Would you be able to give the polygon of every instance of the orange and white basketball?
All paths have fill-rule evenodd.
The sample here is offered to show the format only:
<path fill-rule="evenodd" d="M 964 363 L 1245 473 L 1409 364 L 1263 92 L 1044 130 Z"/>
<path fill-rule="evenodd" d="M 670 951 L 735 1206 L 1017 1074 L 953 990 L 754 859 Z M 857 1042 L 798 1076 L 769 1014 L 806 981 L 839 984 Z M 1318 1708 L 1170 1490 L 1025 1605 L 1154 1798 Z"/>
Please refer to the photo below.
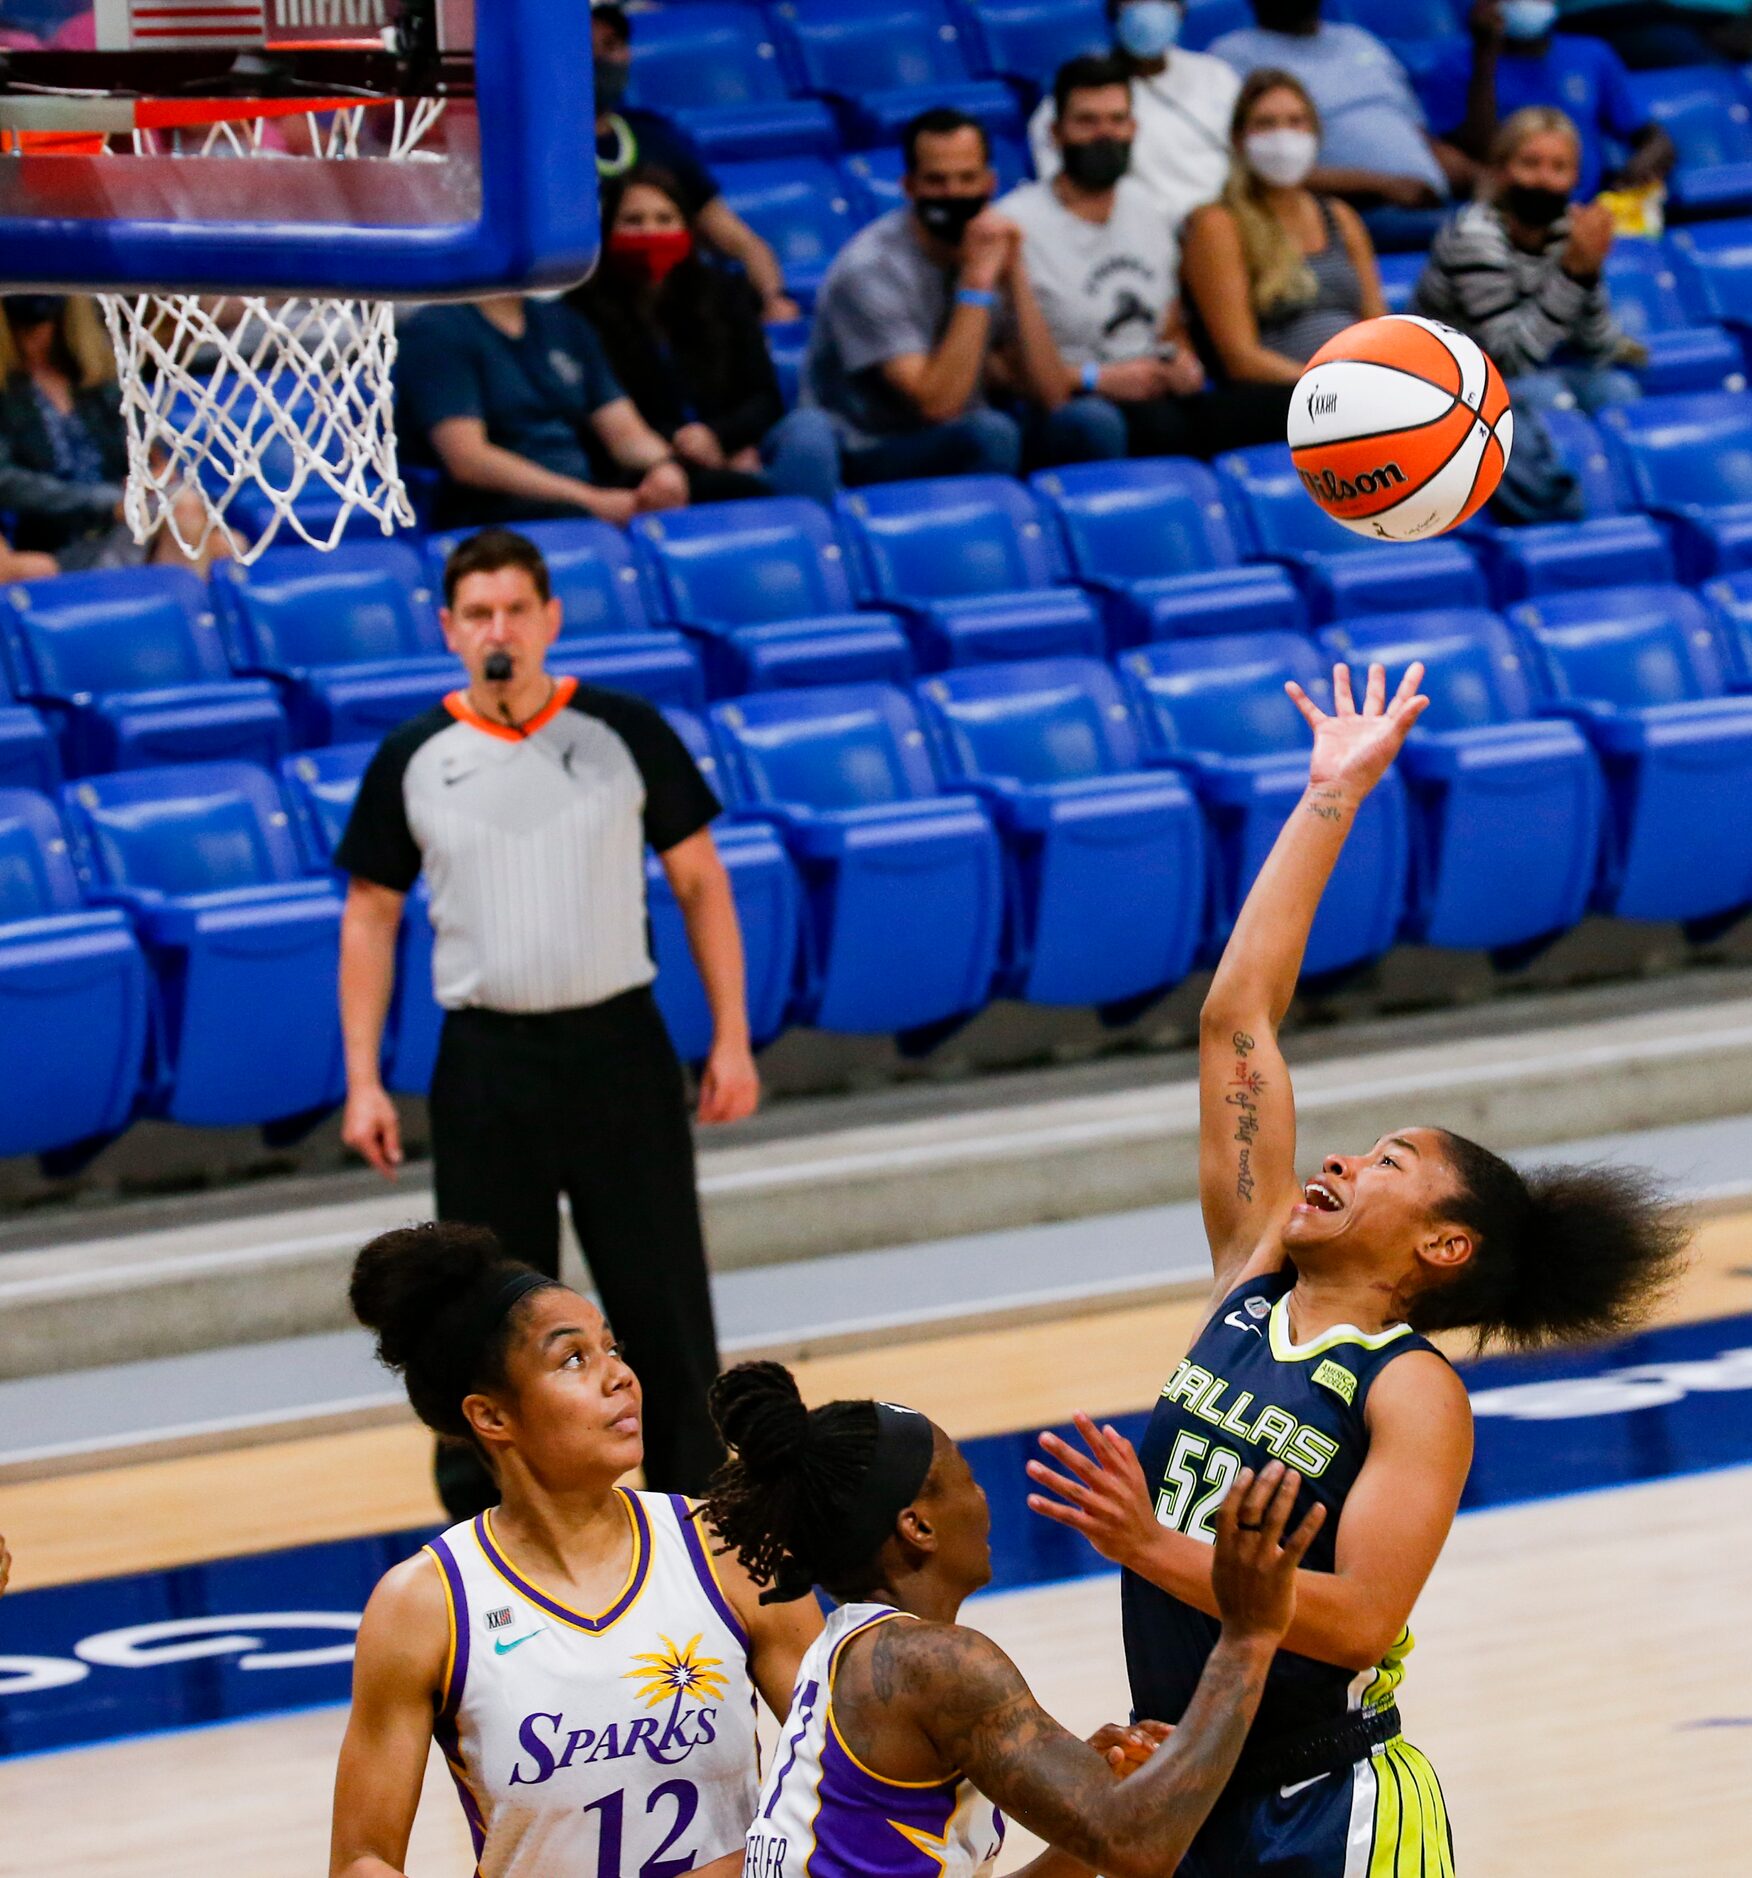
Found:
<path fill-rule="evenodd" d="M 1512 448 L 1513 418 L 1506 387 L 1496 367 L 1473 340 L 1442 324 L 1407 314 L 1360 322 L 1334 337 L 1312 357 L 1293 394 L 1288 429 L 1293 462 L 1309 495 L 1322 510 L 1356 534 L 1397 542 L 1425 540 L 1453 529 L 1477 511 L 1498 486 Z"/>

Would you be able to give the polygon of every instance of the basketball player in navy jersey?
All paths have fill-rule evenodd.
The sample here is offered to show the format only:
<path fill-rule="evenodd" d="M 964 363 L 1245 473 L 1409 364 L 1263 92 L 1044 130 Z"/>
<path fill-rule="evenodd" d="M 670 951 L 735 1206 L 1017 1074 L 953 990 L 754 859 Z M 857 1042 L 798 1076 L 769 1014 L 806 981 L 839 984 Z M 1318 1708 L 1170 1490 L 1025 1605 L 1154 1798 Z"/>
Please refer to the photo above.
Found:
<path fill-rule="evenodd" d="M 1277 1035 L 1295 989 L 1310 925 L 1361 801 L 1382 778 L 1426 704 L 1414 664 L 1388 703 L 1384 668 L 1371 667 L 1363 710 L 1355 709 L 1348 669 L 1336 667 L 1332 716 L 1289 687 L 1314 736 L 1309 785 L 1249 893 L 1207 997 L 1201 1023 L 1201 1202 L 1217 1280 L 1201 1330 L 1160 1395 L 1139 1454 L 1115 1430 L 1077 1418 L 1086 1453 L 1049 1434 L 1040 1439 L 1056 1466 L 1031 1461 L 1032 1509 L 1080 1532 L 1121 1568 L 1125 1645 L 1135 1711 L 1170 1721 L 1182 1714 L 1217 1632 L 1211 1577 L 1213 1520 L 1236 1478 L 1276 1457 L 1302 1473 L 1302 1504 L 1322 1504 L 1328 1516 L 1299 1573 L 1298 1604 L 1234 1776 L 1179 1870 L 1182 1878 L 1385 1878 L 1410 1871 L 1434 1878 L 1453 1873 L 1452 1841 L 1440 1786 L 1428 1760 L 1403 1739 L 1396 1697 L 1412 1642 L 1408 1619 L 1457 1512 L 1473 1446 L 1466 1389 L 1424 1332 L 1459 1329 L 1527 1348 L 1626 1330 L 1678 1267 L 1685 1233 L 1643 1175 L 1621 1169 L 1552 1169 L 1524 1176 L 1484 1148 L 1439 1127 L 1399 1125 L 1362 1153 L 1328 1155 L 1310 1179 L 1297 1179 L 1295 1106 Z"/>
<path fill-rule="evenodd" d="M 498 1506 L 449 1530 L 384 1576 L 370 1598 L 358 1636 L 352 1708 L 336 1775 L 331 1878 L 393 1878 L 402 1871 L 432 1741 L 444 1752 L 473 1839 L 477 1878 L 620 1878 L 620 1873 L 728 1878 L 739 1869 L 759 1783 L 754 1692 L 784 1721 L 798 1665 L 822 1626 L 815 1604 L 763 1605 L 735 1559 L 717 1559 L 681 1495 L 632 1491 L 615 1484 L 642 1459 L 642 1395 L 596 1305 L 557 1281 L 509 1260 L 486 1229 L 446 1222 L 384 1233 L 360 1252 L 350 1299 L 428 1427 L 474 1445 L 501 1491 Z"/>

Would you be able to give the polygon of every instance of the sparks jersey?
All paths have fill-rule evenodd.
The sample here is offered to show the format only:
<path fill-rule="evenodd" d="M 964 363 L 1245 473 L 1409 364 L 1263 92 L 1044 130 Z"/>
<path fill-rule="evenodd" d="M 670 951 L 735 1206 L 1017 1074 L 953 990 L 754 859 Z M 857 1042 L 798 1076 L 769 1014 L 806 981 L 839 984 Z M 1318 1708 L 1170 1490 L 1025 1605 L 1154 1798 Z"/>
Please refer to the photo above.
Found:
<path fill-rule="evenodd" d="M 451 1626 L 444 1694 L 435 1729 L 473 1834 L 479 1878 L 670 1878 L 740 1849 L 756 1802 L 758 1763 L 747 1635 L 720 1587 L 709 1554 L 680 1496 L 621 1491 L 634 1545 L 631 1568 L 618 1598 L 598 1616 L 574 1611 L 519 1575 L 495 1540 L 490 1513 L 450 1529 L 428 1547 L 445 1585 Z"/>
<path fill-rule="evenodd" d="M 1403 1355 L 1434 1347 L 1404 1324 L 1371 1336 L 1342 1325 L 1301 1346 L 1291 1341 L 1287 1304 L 1295 1273 L 1287 1271 L 1254 1278 L 1226 1298 L 1160 1394 L 1141 1446 L 1140 1460 L 1162 1524 L 1208 1544 L 1214 1542 L 1213 1517 L 1242 1467 L 1262 1468 L 1275 1458 L 1300 1471 L 1304 1483 L 1290 1529 L 1316 1499 L 1328 1510 L 1303 1569 L 1332 1571 L 1341 1512 L 1368 1454 L 1365 1402 L 1380 1371 Z M 1178 1723 L 1189 1703 L 1220 1629 L 1218 1621 L 1127 1571 L 1122 1578 L 1122 1615 L 1134 1710 L 1139 1717 Z M 1257 1742 L 1331 1724 L 1353 1709 L 1382 1709 L 1393 1699 L 1414 1641 L 1405 1629 L 1379 1665 L 1360 1674 L 1280 1649 L 1274 1660 L 1250 1739 Z"/>
<path fill-rule="evenodd" d="M 1003 1841 L 1003 1815 L 964 1778 L 921 1784 L 891 1781 L 865 1768 L 846 1744 L 835 1723 L 832 1706 L 833 1679 L 840 1654 L 852 1637 L 885 1622 L 915 1620 L 887 1605 L 845 1605 L 834 1612 L 799 1666 L 790 1718 L 762 1791 L 753 1825 L 748 1834 L 744 1878 L 975 1878 L 989 1869 Z"/>

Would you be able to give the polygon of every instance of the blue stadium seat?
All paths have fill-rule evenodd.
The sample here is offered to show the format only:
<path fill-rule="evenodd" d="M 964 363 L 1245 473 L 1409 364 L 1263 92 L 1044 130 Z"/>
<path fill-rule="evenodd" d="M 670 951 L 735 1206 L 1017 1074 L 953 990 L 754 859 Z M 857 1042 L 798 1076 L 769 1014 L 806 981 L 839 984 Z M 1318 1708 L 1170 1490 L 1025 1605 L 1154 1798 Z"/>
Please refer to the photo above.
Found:
<path fill-rule="evenodd" d="M 1464 531 L 1485 568 L 1496 606 L 1546 593 L 1588 587 L 1671 580 L 1675 566 L 1667 532 L 1648 515 L 1624 512 L 1628 505 L 1605 441 L 1592 421 L 1576 410 L 1546 412 L 1543 421 L 1560 458 L 1578 477 L 1586 510 L 1583 521 L 1499 527 L 1486 516 L 1474 517 Z"/>
<path fill-rule="evenodd" d="M 0 636 L 0 788 L 52 791 L 60 784 L 62 773 L 57 742 L 43 718 L 33 708 L 16 702 L 3 640 Z"/>
<path fill-rule="evenodd" d="M 631 531 L 645 556 L 659 612 L 701 642 L 708 692 L 718 698 L 782 685 L 906 681 L 913 674 L 910 647 L 899 619 L 891 612 L 857 610 L 833 521 L 819 505 L 797 497 L 710 505 L 641 517 Z"/>
<path fill-rule="evenodd" d="M 427 887 L 422 877 L 409 893 L 396 947 L 395 982 L 385 1029 L 383 1056 L 385 1086 L 398 1093 L 426 1095 L 435 1063 L 442 1015 L 432 993 L 432 938 Z M 298 753 L 281 764 L 281 774 L 307 872 L 328 873 L 364 772 L 377 747 L 369 741 Z"/>
<path fill-rule="evenodd" d="M 802 933 L 802 892 L 795 868 L 771 823 L 726 815 L 714 821 L 711 832 L 730 879 L 744 947 L 750 1032 L 757 1047 L 777 1035 L 785 1022 L 795 990 Z M 696 1063 L 707 1055 L 713 1037 L 709 1005 L 687 941 L 685 922 L 659 857 L 647 854 L 646 869 L 653 956 L 659 970 L 653 991 L 679 1056 Z M 673 710 L 665 714 L 715 788 L 722 782 L 708 731 L 697 715 Z"/>
<path fill-rule="evenodd" d="M 1555 595 L 1515 607 L 1509 616 L 1536 671 L 1544 708 L 1576 718 L 1601 756 L 1608 792 L 1607 834 L 1597 902 L 1604 910 L 1630 919 L 1709 920 L 1752 903 L 1752 723 L 1752 697 L 1730 695 L 1721 646 L 1708 613 L 1697 596 L 1678 587 L 1637 586 Z"/>
<path fill-rule="evenodd" d="M 147 567 L 72 574 L 9 587 L 1 627 L 12 643 L 20 692 L 58 727 L 66 769 L 73 775 L 182 760 L 229 759 L 275 762 L 288 746 L 287 721 L 271 684 L 233 677 L 204 583 L 183 569 Z"/>
<path fill-rule="evenodd" d="M 1322 18 L 1360 26 L 1386 41 L 1420 44 L 1464 35 L 1466 7 L 1453 4 L 1451 0 L 1330 0 L 1322 9 Z"/>
<path fill-rule="evenodd" d="M 928 107 L 953 106 L 975 117 L 995 133 L 1019 134 L 1022 128 L 1017 96 L 1000 81 L 974 79 L 961 46 L 960 32 L 943 0 L 782 0 L 772 9 L 783 43 L 808 89 L 832 99 L 851 143 L 865 146 L 892 141 L 912 118 Z"/>
<path fill-rule="evenodd" d="M 1360 618 L 1325 630 L 1319 643 L 1333 661 L 1386 664 L 1390 690 L 1414 660 L 1426 665 L 1422 689 L 1432 702 L 1399 759 L 1412 804 L 1412 870 L 1408 934 L 1425 943 L 1444 947 L 1497 949 L 1532 945 L 1574 925 L 1585 913 L 1594 883 L 1602 833 L 1603 793 L 1598 765 L 1585 736 L 1572 721 L 1539 716 L 1521 652 L 1500 616 L 1483 610 L 1457 608 Z"/>
<path fill-rule="evenodd" d="M 1081 54 L 1107 52 L 1112 38 L 1104 0 L 963 0 L 962 10 L 970 25 L 964 46 L 977 72 L 1018 80 L 1031 96 L 1049 88 L 1060 65 Z"/>
<path fill-rule="evenodd" d="M 783 270 L 788 292 L 803 305 L 810 307 L 835 255 L 866 218 L 844 178 L 835 164 L 816 156 L 725 164 L 716 172 L 725 202 L 773 248 Z"/>
<path fill-rule="evenodd" d="M 1752 97 L 1743 78 L 1721 66 L 1701 66 L 1630 73 L 1630 89 L 1646 121 L 1659 124 L 1675 140 L 1679 162 L 1668 182 L 1668 214 L 1675 219 L 1725 214 L 1752 208 Z"/>
<path fill-rule="evenodd" d="M 583 517 L 576 520 L 534 522 L 516 529 L 542 551 L 554 595 L 561 603 L 561 632 L 546 661 L 554 675 L 575 677 L 583 682 L 636 693 L 661 706 L 697 709 L 704 697 L 699 661 L 679 634 L 652 628 L 644 580 L 625 533 L 605 522 Z M 442 595 L 444 565 L 451 551 L 473 530 L 435 536 L 426 544 L 433 591 Z"/>
<path fill-rule="evenodd" d="M 252 764 L 210 763 L 121 772 L 74 782 L 62 794 L 70 834 L 90 897 L 126 908 L 132 914 L 158 981 L 161 1013 L 160 1072 L 149 1095 L 149 1112 L 193 1125 L 226 1126 L 289 1120 L 338 1102 L 345 1084 L 335 1001 L 341 898 L 332 880 L 305 878 L 292 822 L 274 775 Z"/>
<path fill-rule="evenodd" d="M 1256 22 L 1247 0 L 1188 0 L 1183 24 L 1178 43 L 1190 50 L 1204 50 L 1217 39 L 1234 30 L 1255 26 Z"/>
<path fill-rule="evenodd" d="M 864 602 L 892 607 L 906 619 L 920 669 L 927 672 L 957 665 L 1062 654 L 1099 654 L 1103 648 L 1102 621 L 1087 594 L 1061 583 L 1066 572 L 1054 537 L 1036 500 L 1023 486 L 1004 476 L 972 476 L 893 483 L 844 493 L 837 502 L 851 556 L 854 587 Z"/>
<path fill-rule="evenodd" d="M 693 138 L 710 163 L 803 154 L 833 155 L 838 147 L 838 131 L 831 111 L 819 100 L 791 98 L 772 34 L 757 7 L 718 0 L 699 0 L 642 11 L 636 17 L 628 102 L 661 110 L 675 119 Z"/>
<path fill-rule="evenodd" d="M 943 776 L 985 800 L 1006 840 L 1010 905 L 1001 988 L 1006 994 L 1051 1005 L 1111 1005 L 1159 993 L 1186 976 L 1199 953 L 1207 904 L 1203 816 L 1180 776 L 1142 767 L 1135 727 L 1110 669 L 1095 659 L 1063 658 L 965 669 L 927 679 L 916 688 Z"/>
<path fill-rule="evenodd" d="M 905 163 L 903 148 L 896 144 L 847 154 L 839 166 L 848 179 L 860 223 L 907 203 L 904 187 Z M 1032 159 L 1025 141 L 1017 137 L 996 134 L 990 141 L 990 161 L 997 178 L 999 192 L 1003 194 L 1033 176 Z"/>
<path fill-rule="evenodd" d="M 1721 325 L 1694 321 L 1683 298 L 1673 256 L 1663 243 L 1623 238 L 1614 244 L 1602 273 L 1616 320 L 1631 336 L 1649 347 L 1650 360 L 1637 374 L 1646 393 L 1745 389 L 1745 361 L 1739 345 Z"/>
<path fill-rule="evenodd" d="M 51 801 L 31 791 L 0 787 L 0 1023 L 6 1039 L 8 1073 L 0 1082 L 0 1156 L 42 1153 L 113 1134 L 127 1125 L 139 1091 L 149 1031 L 150 991 L 146 965 L 126 916 L 120 909 L 87 907 L 82 897 L 61 822 Z"/>
<path fill-rule="evenodd" d="M 1394 253 L 1379 255 L 1378 264 L 1383 294 L 1390 313 L 1409 313 L 1415 287 L 1427 264 L 1428 256 L 1423 253 Z"/>
<path fill-rule="evenodd" d="M 1222 455 L 1215 465 L 1244 556 L 1284 562 L 1295 573 L 1316 624 L 1361 612 L 1395 610 L 1426 604 L 1483 604 L 1487 597 L 1483 574 L 1469 550 L 1453 538 L 1406 544 L 1382 543 L 1356 535 L 1322 513 L 1308 497 L 1293 466 L 1287 445 L 1265 445 Z"/>
<path fill-rule="evenodd" d="M 463 680 L 462 667 L 446 652 L 419 552 L 406 542 L 357 542 L 323 554 L 304 547 L 269 548 L 252 567 L 223 562 L 213 571 L 212 594 L 231 638 L 233 659 L 240 670 L 268 675 L 282 688 L 299 747 L 374 738 L 436 703 Z"/>
<path fill-rule="evenodd" d="M 1752 220 L 1742 219 L 1695 224 L 1671 231 L 1664 244 L 1668 250 L 1685 310 L 1693 322 L 1716 322 L 1737 336 L 1744 352 L 1752 338 Z"/>
<path fill-rule="evenodd" d="M 1308 782 L 1309 733 L 1282 686 L 1292 677 L 1322 706 L 1330 700 L 1330 687 L 1316 650 L 1299 634 L 1264 633 L 1190 638 L 1124 653 L 1118 667 L 1141 729 L 1146 759 L 1188 771 L 1214 824 L 1214 944 L 1225 943 L 1248 890 Z M 1391 771 L 1361 808 L 1314 921 L 1303 966 L 1310 976 L 1353 967 L 1377 958 L 1392 946 L 1406 901 L 1409 833 L 1404 789 Z"/>
<path fill-rule="evenodd" d="M 1641 505 L 1665 519 L 1671 528 L 1680 579 L 1692 582 L 1752 564 L 1752 394 L 1702 393 L 1643 400 L 1604 412 L 1599 421 Z"/>
<path fill-rule="evenodd" d="M 1072 575 L 1100 600 L 1110 647 L 1119 648 L 1186 633 L 1301 630 L 1306 610 L 1294 585 L 1282 567 L 1241 564 L 1219 487 L 1209 469 L 1197 462 L 1161 458 L 1079 465 L 1038 473 L 1030 483 L 1052 520 Z"/>
<path fill-rule="evenodd" d="M 1715 621 L 1726 655 L 1730 681 L 1735 691 L 1752 691 L 1752 570 L 1744 571 L 1709 582 L 1701 591 Z"/>
<path fill-rule="evenodd" d="M 905 692 L 893 686 L 865 685 L 768 692 L 714 706 L 711 713 L 731 797 L 743 813 L 776 821 L 803 878 L 806 949 L 797 1019 L 831 1030 L 862 1033 L 902 1032 L 947 1023 L 984 1004 L 998 966 L 1004 903 L 1000 844 L 987 811 L 973 795 L 940 791 L 915 705 Z"/>

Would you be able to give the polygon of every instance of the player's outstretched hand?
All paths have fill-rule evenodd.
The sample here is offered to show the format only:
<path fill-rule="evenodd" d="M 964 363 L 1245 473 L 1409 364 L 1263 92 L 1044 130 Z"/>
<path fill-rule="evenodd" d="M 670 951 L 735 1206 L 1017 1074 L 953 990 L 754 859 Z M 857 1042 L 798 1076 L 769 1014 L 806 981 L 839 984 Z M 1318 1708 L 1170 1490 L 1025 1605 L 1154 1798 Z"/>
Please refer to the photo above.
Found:
<path fill-rule="evenodd" d="M 1211 1581 L 1226 1635 L 1236 1638 L 1253 1637 L 1277 1643 L 1288 1629 L 1296 1611 L 1296 1571 L 1326 1516 L 1324 1506 L 1316 1502 L 1287 1540 L 1284 1533 L 1302 1484 L 1300 1475 L 1275 1460 L 1257 1474 L 1244 1468 L 1218 1509 Z"/>
<path fill-rule="evenodd" d="M 1363 708 L 1359 712 L 1354 702 L 1349 666 L 1339 663 L 1333 669 L 1334 711 L 1324 713 L 1295 681 L 1286 683 L 1286 690 L 1315 735 L 1310 765 L 1310 783 L 1317 787 L 1337 787 L 1359 799 L 1378 783 L 1397 756 L 1410 729 L 1428 707 L 1429 699 L 1418 691 L 1425 667 L 1416 661 L 1406 670 L 1390 704 L 1386 700 L 1386 669 L 1381 664 L 1370 665 Z"/>
<path fill-rule="evenodd" d="M 1146 1763 L 1157 1747 L 1163 1744 L 1173 1733 L 1172 1726 L 1154 1721 L 1140 1721 L 1129 1725 L 1105 1724 L 1089 1738 L 1089 1745 L 1101 1753 L 1117 1777 L 1122 1779 Z"/>
<path fill-rule="evenodd" d="M 1137 1568 L 1158 1533 L 1150 1492 L 1132 1444 L 1110 1426 L 1098 1427 L 1088 1415 L 1077 1413 L 1073 1421 L 1088 1450 L 1086 1455 L 1049 1431 L 1039 1435 L 1039 1445 L 1064 1471 L 1057 1471 L 1038 1460 L 1029 1460 L 1026 1470 L 1032 1481 L 1049 1492 L 1029 1494 L 1027 1502 L 1032 1511 L 1081 1533 L 1100 1555 L 1121 1566 Z"/>

